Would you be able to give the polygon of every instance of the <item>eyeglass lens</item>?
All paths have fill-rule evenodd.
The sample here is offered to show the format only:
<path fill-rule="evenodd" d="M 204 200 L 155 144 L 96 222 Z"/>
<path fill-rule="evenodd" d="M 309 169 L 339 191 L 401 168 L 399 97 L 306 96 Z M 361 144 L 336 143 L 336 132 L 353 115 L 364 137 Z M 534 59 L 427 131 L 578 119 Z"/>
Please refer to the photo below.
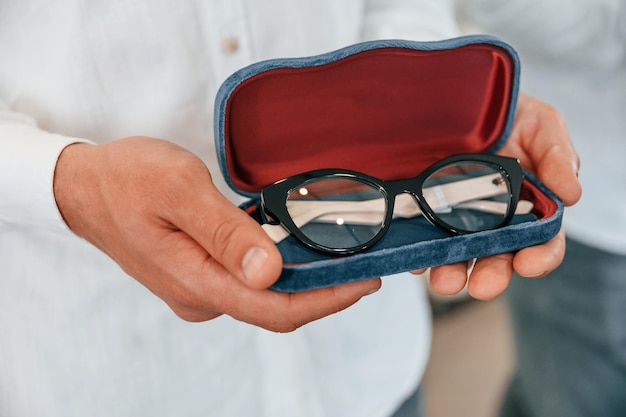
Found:
<path fill-rule="evenodd" d="M 500 225 L 506 217 L 510 203 L 510 194 L 509 183 L 501 171 L 489 165 L 478 163 L 458 163 L 445 166 L 435 172 L 426 179 L 423 185 L 423 192 L 424 200 L 434 212 L 439 221 L 453 229 L 469 232 L 474 232 L 491 229 Z"/>
<path fill-rule="evenodd" d="M 306 237 L 319 244 L 329 248 L 349 248 L 361 245 L 373 239 L 380 231 L 383 225 L 386 212 L 386 203 L 383 192 L 373 185 L 357 180 L 330 176 L 315 179 L 303 184 L 295 189 L 289 194 L 286 204 L 289 215 Z"/>
<path fill-rule="evenodd" d="M 320 245 L 334 249 L 352 248 L 365 244 L 374 238 L 384 226 L 387 208 L 385 192 L 377 185 L 355 178 L 338 175 L 330 175 L 310 180 L 293 189 L 289 194 L 286 203 L 288 213 L 296 225 L 307 238 Z M 442 226 L 458 231 L 473 232 L 490 229 L 499 226 L 505 219 L 510 203 L 509 182 L 500 170 L 485 163 L 475 162 L 457 162 L 442 167 L 426 178 L 422 186 L 424 201 Z M 404 193 L 396 196 L 394 217 L 412 218 L 421 214 L 421 209 L 412 195 Z"/>

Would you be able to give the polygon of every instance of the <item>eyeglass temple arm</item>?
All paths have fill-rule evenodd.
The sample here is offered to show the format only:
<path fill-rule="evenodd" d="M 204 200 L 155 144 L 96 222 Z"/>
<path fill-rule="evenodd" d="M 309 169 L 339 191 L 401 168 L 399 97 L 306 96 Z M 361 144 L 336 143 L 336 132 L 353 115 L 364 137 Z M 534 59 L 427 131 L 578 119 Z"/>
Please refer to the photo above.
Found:
<path fill-rule="evenodd" d="M 508 204 L 487 200 L 477 200 L 481 198 L 491 197 L 502 193 L 502 186 L 500 174 L 499 173 L 443 184 L 423 189 L 423 195 L 433 210 L 445 209 L 454 206 L 458 208 L 469 208 L 495 214 L 505 214 Z M 357 202 L 349 201 L 329 201 L 295 200 L 289 202 L 289 208 L 290 214 L 296 226 L 300 227 L 314 220 L 321 222 L 335 223 L 337 219 L 336 213 L 341 213 L 341 218 L 348 224 L 376 224 L 380 222 L 381 209 L 386 209 L 381 199 L 375 199 Z M 398 194 L 393 215 L 394 218 L 411 218 L 421 214 L 421 210 L 410 194 Z M 277 244 L 290 234 L 288 230 L 281 225 L 263 224 L 263 228 L 271 239 Z M 518 202 L 515 214 L 525 214 L 531 211 L 533 206 L 531 202 L 524 200 Z"/>

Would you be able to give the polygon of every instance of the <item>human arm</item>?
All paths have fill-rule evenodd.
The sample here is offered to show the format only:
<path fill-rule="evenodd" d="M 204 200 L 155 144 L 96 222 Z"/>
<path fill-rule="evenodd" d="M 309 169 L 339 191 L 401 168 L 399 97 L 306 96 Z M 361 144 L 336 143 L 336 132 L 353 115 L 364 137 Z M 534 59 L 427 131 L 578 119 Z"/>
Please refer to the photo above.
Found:
<path fill-rule="evenodd" d="M 518 158 L 524 169 L 532 173 L 561 198 L 566 206 L 575 204 L 580 198 L 582 191 L 577 178 L 579 163 L 578 156 L 569 138 L 567 129 L 559 112 L 550 106 L 529 96 L 521 94 L 518 103 L 518 108 L 512 132 L 506 144 L 499 153 L 504 155 Z M 478 299 L 492 299 L 505 290 L 514 272 L 524 277 L 543 277 L 556 268 L 562 261 L 565 251 L 565 235 L 562 229 L 555 238 L 543 244 L 526 248 L 514 253 L 507 253 L 478 259 L 468 275 L 468 264 L 462 263 L 432 268 L 430 272 L 430 284 L 433 290 L 444 295 L 456 294 L 467 285 L 469 294 Z"/>
<path fill-rule="evenodd" d="M 279 277 L 282 264 L 280 255 L 273 243 L 250 217 L 223 197 L 213 185 L 208 169 L 195 155 L 169 142 L 148 137 L 132 137 L 101 145 L 79 144 L 66 147 L 58 161 L 54 183 L 54 193 L 61 213 L 72 230 L 107 254 L 129 274 L 166 302 L 177 315 L 188 321 L 205 321 L 225 313 L 239 320 L 275 331 L 290 331 L 306 323 L 348 307 L 364 295 L 380 288 L 379 279 L 296 294 L 280 293 L 266 289 Z"/>
<path fill-rule="evenodd" d="M 52 179 L 58 155 L 69 144 L 87 141 L 83 139 L 49 133 L 38 128 L 34 120 L 26 115 L 11 110 L 5 102 L 0 99 L 0 197 L 0 224 L 22 227 L 29 227 L 64 233 L 70 232 L 59 215 L 52 190 Z"/>
<path fill-rule="evenodd" d="M 0 101 L 0 227 L 14 227 L 65 234 L 75 233 L 105 252 L 133 277 L 166 302 L 176 314 L 189 321 L 208 320 L 225 313 L 244 321 L 276 331 L 289 331 L 308 322 L 343 309 L 380 286 L 379 279 L 370 281 L 294 295 L 279 293 L 265 289 L 279 277 L 282 261 L 274 245 L 251 219 L 228 201 L 214 188 L 207 167 L 192 154 L 170 143 L 147 138 L 137 138 L 117 141 L 104 145 L 95 145 L 84 139 L 50 133 L 38 127 L 32 118 L 12 110 Z M 250 281 L 244 280 L 243 263 L 246 251 L 259 245 L 267 254 L 264 266 L 251 263 Z M 183 221 L 189 234 L 180 230 Z"/>

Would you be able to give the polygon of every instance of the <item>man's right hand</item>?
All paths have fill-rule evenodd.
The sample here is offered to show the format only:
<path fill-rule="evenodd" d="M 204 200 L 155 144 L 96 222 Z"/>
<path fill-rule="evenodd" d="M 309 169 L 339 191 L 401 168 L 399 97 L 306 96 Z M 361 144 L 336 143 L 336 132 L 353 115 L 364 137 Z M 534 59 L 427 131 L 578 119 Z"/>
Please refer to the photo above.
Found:
<path fill-rule="evenodd" d="M 169 142 L 149 137 L 130 137 L 102 145 L 76 144 L 68 146 L 59 157 L 55 173 L 54 192 L 58 207 L 67 224 L 76 234 L 90 242 L 108 255 L 129 274 L 166 302 L 179 317 L 189 321 L 206 321 L 223 314 L 273 331 L 286 332 L 312 321 L 344 309 L 381 286 L 380 278 L 295 294 L 281 293 L 266 289 L 279 278 L 282 266 L 280 253 L 258 224 L 224 197 L 213 184 L 209 171 L 199 158 L 186 150 Z"/>

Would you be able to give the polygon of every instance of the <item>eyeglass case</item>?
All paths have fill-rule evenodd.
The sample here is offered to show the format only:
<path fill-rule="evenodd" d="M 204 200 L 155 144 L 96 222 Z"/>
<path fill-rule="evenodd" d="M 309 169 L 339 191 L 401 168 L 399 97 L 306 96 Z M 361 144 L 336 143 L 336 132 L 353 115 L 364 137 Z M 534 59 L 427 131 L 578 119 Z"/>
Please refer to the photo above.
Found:
<path fill-rule="evenodd" d="M 241 207 L 260 222 L 264 220 L 260 207 L 260 189 L 274 182 L 301 172 L 324 168 L 345 168 L 387 180 L 413 177 L 438 160 L 457 153 L 495 153 L 506 141 L 513 123 L 518 93 L 520 63 L 512 47 L 496 38 L 484 36 L 465 36 L 444 41 L 422 42 L 399 40 L 368 41 L 317 56 L 266 60 L 240 69 L 225 80 L 217 94 L 215 109 L 215 138 L 221 170 L 230 188 L 251 199 Z M 335 257 L 314 252 L 290 237 L 278 244 L 284 264 L 281 276 L 272 288 L 278 291 L 297 292 L 514 251 L 551 240 L 560 229 L 563 212 L 563 203 L 536 178 L 526 172 L 521 197 L 534 203 L 533 213 L 515 216 L 510 225 L 498 229 L 453 237 L 421 218 L 394 220 L 386 236 L 371 249 L 354 255 Z"/>

